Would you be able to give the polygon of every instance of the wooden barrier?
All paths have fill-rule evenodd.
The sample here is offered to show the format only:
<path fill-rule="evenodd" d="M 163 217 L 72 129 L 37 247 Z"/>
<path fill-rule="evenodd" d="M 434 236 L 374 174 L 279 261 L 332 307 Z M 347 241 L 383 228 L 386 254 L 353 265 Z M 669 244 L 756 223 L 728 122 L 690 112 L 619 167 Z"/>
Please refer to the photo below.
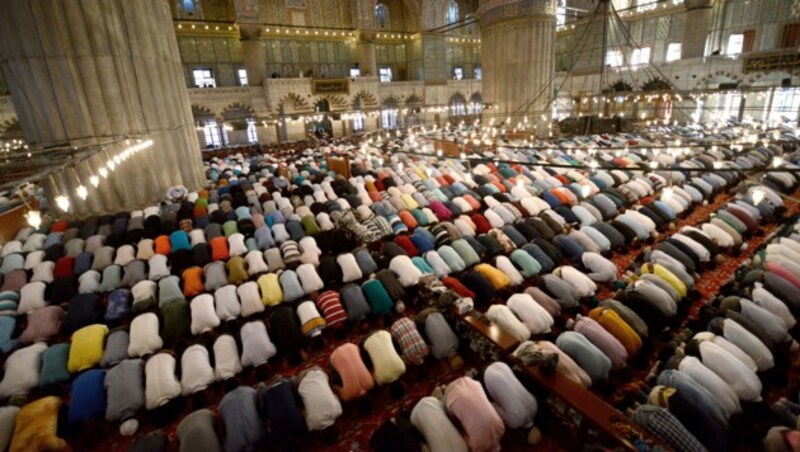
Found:
<path fill-rule="evenodd" d="M 27 225 L 26 221 L 24 217 L 25 209 L 24 205 L 21 205 L 0 214 L 0 244 L 3 244 L 14 239 L 19 229 Z"/>
<path fill-rule="evenodd" d="M 592 426 L 600 431 L 611 440 L 630 451 L 641 451 L 643 445 L 648 450 L 658 449 L 668 451 L 672 449 L 634 423 L 626 416 L 611 406 L 595 394 L 577 384 L 559 372 L 546 376 L 537 365 L 527 366 L 511 354 L 520 343 L 494 323 L 484 321 L 485 317 L 474 310 L 465 314 L 458 314 L 454 306 L 452 312 L 456 319 L 472 328 L 472 334 L 467 333 L 467 337 L 477 337 L 481 341 L 486 341 L 499 352 L 494 354 L 497 359 L 503 359 L 516 366 L 552 395 L 581 415 L 581 423 L 577 428 L 582 435 L 588 427 Z"/>
<path fill-rule="evenodd" d="M 347 158 L 335 157 L 328 157 L 326 160 L 328 170 L 333 171 L 338 174 L 342 175 L 346 178 L 350 178 L 350 163 Z"/>

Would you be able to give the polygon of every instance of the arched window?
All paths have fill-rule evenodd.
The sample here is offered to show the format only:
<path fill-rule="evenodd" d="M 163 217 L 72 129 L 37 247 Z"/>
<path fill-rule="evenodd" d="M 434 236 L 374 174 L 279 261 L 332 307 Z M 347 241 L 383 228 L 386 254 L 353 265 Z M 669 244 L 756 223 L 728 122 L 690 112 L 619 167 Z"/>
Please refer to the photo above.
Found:
<path fill-rule="evenodd" d="M 466 107 L 466 101 L 464 97 L 460 94 L 454 94 L 450 99 L 449 105 L 450 107 L 450 116 L 454 117 L 457 116 L 463 116 L 467 114 Z"/>
<path fill-rule="evenodd" d="M 387 28 L 389 21 L 389 15 L 388 8 L 382 3 L 377 3 L 374 9 L 375 19 L 376 24 L 378 28 Z"/>
<path fill-rule="evenodd" d="M 384 102 L 381 108 L 381 124 L 383 129 L 397 129 L 398 103 L 395 99 L 391 98 L 384 101 Z"/>
<path fill-rule="evenodd" d="M 363 132 L 365 129 L 365 121 L 366 115 L 362 112 L 361 97 L 356 97 L 353 103 L 353 108 L 354 112 L 352 117 L 353 119 L 353 132 L 356 133 Z"/>
<path fill-rule="evenodd" d="M 468 114 L 473 115 L 477 115 L 481 114 L 482 110 L 482 97 L 480 93 L 474 93 L 470 98 L 469 104 L 467 106 L 467 110 Z"/>
<path fill-rule="evenodd" d="M 447 12 L 447 19 L 448 23 L 456 23 L 459 19 L 459 8 L 456 0 L 450 0 Z"/>
<path fill-rule="evenodd" d="M 256 127 L 256 122 L 254 118 L 249 118 L 246 120 L 247 124 L 247 139 L 249 143 L 257 143 L 258 139 Z"/>

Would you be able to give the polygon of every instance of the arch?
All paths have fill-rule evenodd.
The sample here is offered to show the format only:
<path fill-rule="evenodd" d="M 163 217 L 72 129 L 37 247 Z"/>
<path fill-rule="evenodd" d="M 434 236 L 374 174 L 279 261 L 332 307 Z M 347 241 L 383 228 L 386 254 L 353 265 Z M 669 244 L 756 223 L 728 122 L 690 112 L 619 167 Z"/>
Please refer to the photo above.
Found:
<path fill-rule="evenodd" d="M 213 111 L 209 108 L 204 106 L 198 105 L 191 105 L 193 119 L 195 123 L 206 123 L 211 121 L 216 122 L 217 118 Z"/>
<path fill-rule="evenodd" d="M 363 90 L 356 94 L 353 98 L 353 108 L 356 109 L 355 105 L 358 100 L 361 109 L 369 109 L 378 107 L 378 102 L 374 95 L 367 91 Z"/>
<path fill-rule="evenodd" d="M 405 103 L 406 107 L 411 108 L 421 108 L 424 102 L 422 98 L 416 94 L 411 94 L 406 98 Z"/>
<path fill-rule="evenodd" d="M 382 100 L 381 105 L 384 108 L 397 108 L 400 104 L 400 102 L 398 98 L 394 96 L 390 95 Z"/>
<path fill-rule="evenodd" d="M 469 101 L 467 107 L 468 114 L 478 114 L 482 113 L 483 104 L 482 101 L 482 96 L 480 92 L 475 92 L 470 96 Z"/>
<path fill-rule="evenodd" d="M 450 109 L 450 116 L 463 116 L 467 114 L 467 103 L 466 98 L 461 92 L 455 92 L 450 98 L 448 102 L 448 106 Z"/>
<path fill-rule="evenodd" d="M 305 99 L 304 99 L 299 95 L 295 93 L 289 93 L 280 100 L 277 113 L 290 115 L 294 113 L 302 113 L 311 111 L 311 108 Z"/>
<path fill-rule="evenodd" d="M 346 98 L 340 95 L 322 95 L 318 97 L 317 105 L 321 101 L 325 100 L 328 104 L 328 111 L 347 110 L 349 106 Z"/>
<path fill-rule="evenodd" d="M 243 104 L 238 102 L 234 102 L 226 107 L 222 112 L 222 117 L 226 120 L 230 120 L 250 118 L 254 118 L 256 115 L 255 110 L 251 106 Z"/>

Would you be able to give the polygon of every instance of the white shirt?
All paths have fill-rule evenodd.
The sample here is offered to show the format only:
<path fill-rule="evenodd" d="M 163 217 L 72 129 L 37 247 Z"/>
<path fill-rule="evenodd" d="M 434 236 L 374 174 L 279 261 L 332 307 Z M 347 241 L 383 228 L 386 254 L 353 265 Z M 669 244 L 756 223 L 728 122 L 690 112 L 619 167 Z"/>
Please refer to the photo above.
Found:
<path fill-rule="evenodd" d="M 132 320 L 130 327 L 129 336 L 128 355 L 131 357 L 140 357 L 154 352 L 163 347 L 163 341 L 159 335 L 159 320 L 157 315 L 151 312 L 147 312 L 139 315 Z"/>
<path fill-rule="evenodd" d="M 220 320 L 225 321 L 232 320 L 238 317 L 241 313 L 241 306 L 238 299 L 236 288 L 236 286 L 229 284 L 217 289 L 214 294 L 214 299 L 216 307 L 216 313 Z"/>
<path fill-rule="evenodd" d="M 511 369 L 505 362 L 494 362 L 485 369 L 484 376 L 484 382 L 496 410 L 508 428 L 514 429 L 519 428 L 530 428 L 533 424 L 533 419 L 538 410 L 537 402 L 533 395 L 529 393 L 513 373 Z"/>
<path fill-rule="evenodd" d="M 519 320 L 508 306 L 499 304 L 491 305 L 486 313 L 486 317 L 490 319 L 493 322 L 498 324 L 502 330 L 521 342 L 526 340 L 531 337 L 531 332 L 524 323 Z"/>
<path fill-rule="evenodd" d="M 741 313 L 744 317 L 750 320 L 757 325 L 759 325 L 770 339 L 777 343 L 784 342 L 791 339 L 786 325 L 780 318 L 749 300 L 743 298 L 740 299 Z"/>
<path fill-rule="evenodd" d="M 702 341 L 699 348 L 703 363 L 710 369 L 731 386 L 734 391 L 741 400 L 758 402 L 761 401 L 761 395 L 762 385 L 757 375 L 749 369 L 740 361 L 731 354 L 718 345 L 708 341 Z"/>
<path fill-rule="evenodd" d="M 185 396 L 190 395 L 207 388 L 214 380 L 214 372 L 210 363 L 208 350 L 203 346 L 198 343 L 187 348 L 184 352 L 181 358 L 181 382 L 182 394 Z"/>
<path fill-rule="evenodd" d="M 214 375 L 217 381 L 223 381 L 233 377 L 243 370 L 239 357 L 236 341 L 232 336 L 225 334 L 218 337 L 213 346 L 215 365 Z"/>
<path fill-rule="evenodd" d="M 758 371 L 766 371 L 774 366 L 774 358 L 770 350 L 753 334 L 738 323 L 730 319 L 723 319 L 723 336 L 748 355 L 753 360 L 757 367 Z"/>
<path fill-rule="evenodd" d="M 529 330 L 532 334 L 543 334 L 549 332 L 554 323 L 553 317 L 527 293 L 518 293 L 513 295 L 507 300 L 506 305 L 521 319 L 523 323 Z"/>
<path fill-rule="evenodd" d="M 591 252 L 585 252 L 581 258 L 584 265 L 591 273 L 586 275 L 591 279 L 600 282 L 610 282 L 616 280 L 618 275 L 618 269 L 614 263 L 608 259 L 597 253 Z"/>
<path fill-rule="evenodd" d="M 150 358 L 145 365 L 145 403 L 146 409 L 151 410 L 159 407 L 165 404 L 170 400 L 175 398 L 181 395 L 181 386 L 175 375 L 175 358 L 171 355 L 167 353 L 158 353 Z"/>
<path fill-rule="evenodd" d="M 268 267 L 264 260 L 263 254 L 258 250 L 254 250 L 246 253 L 245 259 L 248 269 L 248 275 L 252 276 L 255 275 L 268 272 Z"/>
<path fill-rule="evenodd" d="M 719 227 L 713 224 L 709 223 L 704 223 L 701 227 L 703 232 L 707 234 L 718 246 L 723 247 L 729 247 L 734 245 L 734 240 L 729 234 Z"/>
<path fill-rule="evenodd" d="M 248 281 L 239 286 L 236 290 L 241 306 L 241 316 L 246 317 L 256 313 L 263 312 L 265 308 L 263 303 L 262 303 L 258 285 L 255 281 Z"/>
<path fill-rule="evenodd" d="M 441 402 L 434 397 L 424 397 L 417 402 L 412 411 L 410 417 L 410 421 L 423 436 L 428 447 L 431 452 L 468 452 L 468 447 L 460 433 L 448 417 Z"/>
<path fill-rule="evenodd" d="M 524 278 L 520 272 L 516 268 L 507 256 L 497 256 L 495 264 L 496 268 L 508 276 L 511 282 L 511 286 L 515 286 L 521 284 L 524 280 Z"/>
<path fill-rule="evenodd" d="M 0 382 L 0 399 L 5 399 L 14 396 L 21 396 L 26 395 L 28 391 L 38 386 L 39 382 L 39 376 L 42 363 L 42 355 L 48 347 L 45 342 L 38 342 L 27 347 L 19 349 L 13 352 L 6 360 L 3 367 L 5 372 L 3 378 Z"/>
<path fill-rule="evenodd" d="M 671 237 L 677 240 L 684 244 L 692 250 L 699 258 L 701 262 L 706 262 L 710 261 L 711 255 L 709 251 L 698 242 L 685 235 L 678 233 L 680 234 L 675 234 Z"/>
<path fill-rule="evenodd" d="M 693 378 L 696 382 L 709 391 L 729 418 L 733 415 L 742 412 L 740 401 L 733 388 L 715 373 L 707 367 L 698 359 L 692 356 L 687 356 L 681 359 L 679 366 L 679 370 Z"/>
<path fill-rule="evenodd" d="M 231 257 L 235 256 L 239 256 L 243 255 L 247 253 L 247 247 L 245 244 L 245 237 L 240 233 L 233 233 L 227 238 L 229 245 L 229 253 Z"/>
<path fill-rule="evenodd" d="M 588 276 L 571 266 L 566 265 L 557 268 L 553 273 L 555 274 L 575 288 L 578 292 L 581 298 L 588 297 L 594 295 L 597 289 L 596 285 Z"/>
<path fill-rule="evenodd" d="M 265 363 L 271 358 L 277 354 L 276 346 L 272 343 L 268 335 L 265 324 L 261 321 L 257 320 L 245 324 L 241 327 L 240 334 L 242 345 L 242 351 L 241 362 L 243 366 L 251 366 L 255 367 Z"/>
<path fill-rule="evenodd" d="M 342 413 L 341 403 L 330 388 L 327 375 L 322 371 L 317 368 L 313 368 L 308 371 L 300 382 L 298 388 L 298 392 L 302 399 L 305 410 L 305 419 L 309 431 L 319 431 L 331 426 Z"/>
<path fill-rule="evenodd" d="M 220 324 L 220 320 L 216 313 L 214 305 L 214 299 L 212 295 L 205 293 L 194 297 L 190 303 L 191 319 L 191 331 L 193 335 L 198 335 L 216 328 Z"/>
<path fill-rule="evenodd" d="M 751 295 L 754 302 L 761 307 L 769 311 L 779 317 L 786 325 L 790 329 L 794 327 L 796 323 L 796 320 L 789 309 L 783 301 L 776 297 L 764 287 L 762 283 L 756 281 L 755 287 L 752 291 Z"/>

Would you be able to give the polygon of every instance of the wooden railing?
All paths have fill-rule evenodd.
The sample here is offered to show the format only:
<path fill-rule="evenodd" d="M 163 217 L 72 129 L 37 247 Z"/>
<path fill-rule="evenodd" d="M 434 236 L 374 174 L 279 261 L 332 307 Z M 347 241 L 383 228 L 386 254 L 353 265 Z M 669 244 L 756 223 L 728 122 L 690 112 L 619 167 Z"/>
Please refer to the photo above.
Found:
<path fill-rule="evenodd" d="M 643 446 L 648 450 L 671 450 L 671 448 L 650 434 L 592 392 L 577 384 L 559 372 L 549 375 L 544 374 L 537 365 L 526 365 L 511 354 L 520 343 L 495 324 L 483 320 L 483 315 L 474 311 L 464 314 L 459 314 L 453 309 L 453 315 L 461 322 L 474 329 L 475 333 L 491 343 L 510 365 L 516 366 L 544 389 L 581 415 L 582 419 L 580 424 L 581 434 L 585 433 L 585 429 L 591 426 L 598 430 L 611 440 L 630 451 L 641 451 Z"/>

